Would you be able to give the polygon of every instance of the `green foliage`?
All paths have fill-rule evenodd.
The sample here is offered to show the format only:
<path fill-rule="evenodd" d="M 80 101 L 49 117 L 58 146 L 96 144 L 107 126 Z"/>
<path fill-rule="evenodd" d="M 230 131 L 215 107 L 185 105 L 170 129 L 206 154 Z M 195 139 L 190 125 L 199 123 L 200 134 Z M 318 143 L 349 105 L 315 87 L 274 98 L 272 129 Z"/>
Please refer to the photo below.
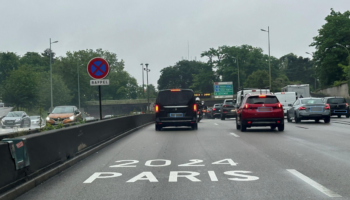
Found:
<path fill-rule="evenodd" d="M 20 57 L 15 53 L 11 52 L 3 52 L 5 53 L 0 53 L 0 86 L 4 80 L 8 77 L 11 71 L 16 70 L 17 70 L 20 64 L 20 60 L 19 62 Z"/>
<path fill-rule="evenodd" d="M 251 75 L 250 74 L 247 78 L 244 83 L 244 87 L 253 88 L 265 88 L 269 86 L 269 75 L 267 71 L 261 70 L 256 70 L 258 71 L 254 71 Z"/>
<path fill-rule="evenodd" d="M 338 43 L 345 45 L 350 44 L 350 11 L 345 11 L 344 13 L 336 12 L 331 8 L 331 13 L 325 18 L 326 22 L 318 31 L 320 33 L 312 39 L 314 39 L 310 46 L 313 46 L 317 49 L 314 55 L 314 59 L 317 60 L 317 74 L 321 82 L 321 87 L 332 85 L 336 81 L 341 81 L 345 80 L 342 68 L 338 64 L 340 63 L 345 65 L 349 65 L 346 59 L 348 55 L 347 51 L 342 47 L 335 45 Z"/>
<path fill-rule="evenodd" d="M 11 102 L 15 107 L 20 108 L 18 107 L 28 108 L 32 107 L 36 105 L 39 98 L 38 91 L 37 89 L 39 84 L 39 78 L 37 73 L 35 73 L 31 67 L 26 65 L 23 65 L 18 69 L 10 72 L 8 78 L 4 82 L 2 86 L 3 90 L 2 97 L 4 102 Z"/>

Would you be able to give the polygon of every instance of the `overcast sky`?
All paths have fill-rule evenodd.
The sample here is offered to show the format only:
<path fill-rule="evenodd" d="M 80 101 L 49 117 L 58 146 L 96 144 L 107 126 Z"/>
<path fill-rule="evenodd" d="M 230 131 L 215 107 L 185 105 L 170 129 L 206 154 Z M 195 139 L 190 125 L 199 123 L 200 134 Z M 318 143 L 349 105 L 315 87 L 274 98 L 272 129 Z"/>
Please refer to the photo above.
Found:
<path fill-rule="evenodd" d="M 206 60 L 199 55 L 210 48 L 225 45 L 232 46 L 246 44 L 261 48 L 268 54 L 267 33 L 260 31 L 261 28 L 266 29 L 270 25 L 271 51 L 271 56 L 280 57 L 289 53 L 293 53 L 299 56 L 306 56 L 305 51 L 315 51 L 309 45 L 318 33 L 318 29 L 325 23 L 324 19 L 330 12 L 330 8 L 343 12 L 350 9 L 350 0 L 344 0 L 211 0 L 101 0 L 97 1 L 87 0 L 61 0 L 57 1 L 43 0 L 0 0 L 0 51 L 17 52 L 20 56 L 29 51 L 40 52 L 49 47 L 49 37 L 60 42 L 52 45 L 52 50 L 59 56 L 64 56 L 67 51 L 76 51 L 84 49 L 95 49 L 100 48 L 116 53 L 119 59 L 125 60 L 125 69 L 142 84 L 142 76 L 140 63 L 149 63 L 149 82 L 156 85 L 162 68 L 172 65 L 188 55 L 188 40 L 190 59 Z"/>

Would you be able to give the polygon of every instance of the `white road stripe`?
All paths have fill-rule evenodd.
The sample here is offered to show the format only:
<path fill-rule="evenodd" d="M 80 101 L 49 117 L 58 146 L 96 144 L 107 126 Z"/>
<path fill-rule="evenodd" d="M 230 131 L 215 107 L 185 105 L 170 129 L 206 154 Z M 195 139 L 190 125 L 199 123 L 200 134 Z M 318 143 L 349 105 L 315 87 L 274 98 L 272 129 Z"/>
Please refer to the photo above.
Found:
<path fill-rule="evenodd" d="M 310 185 L 316 189 L 330 197 L 342 197 L 341 195 L 337 194 L 334 192 L 325 187 L 318 183 L 306 176 L 294 169 L 287 169 L 287 171 L 288 171 L 294 175 Z"/>
<path fill-rule="evenodd" d="M 240 136 L 234 133 L 229 133 L 235 137 L 240 137 Z"/>
<path fill-rule="evenodd" d="M 213 124 L 217 125 L 219 124 L 215 123 Z"/>

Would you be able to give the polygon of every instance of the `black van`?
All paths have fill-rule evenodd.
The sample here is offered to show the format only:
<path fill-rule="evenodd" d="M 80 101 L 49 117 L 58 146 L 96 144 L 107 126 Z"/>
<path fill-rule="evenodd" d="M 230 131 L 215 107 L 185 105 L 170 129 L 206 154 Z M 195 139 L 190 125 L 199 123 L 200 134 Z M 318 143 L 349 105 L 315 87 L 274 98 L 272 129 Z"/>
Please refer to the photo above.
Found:
<path fill-rule="evenodd" d="M 197 104 L 196 106 L 193 90 L 189 89 L 169 89 L 165 90 L 160 90 L 157 97 L 156 102 L 155 108 L 156 116 L 156 121 L 155 128 L 157 132 L 163 128 L 161 127 L 170 126 L 191 126 L 193 130 L 198 129 L 197 118 Z"/>

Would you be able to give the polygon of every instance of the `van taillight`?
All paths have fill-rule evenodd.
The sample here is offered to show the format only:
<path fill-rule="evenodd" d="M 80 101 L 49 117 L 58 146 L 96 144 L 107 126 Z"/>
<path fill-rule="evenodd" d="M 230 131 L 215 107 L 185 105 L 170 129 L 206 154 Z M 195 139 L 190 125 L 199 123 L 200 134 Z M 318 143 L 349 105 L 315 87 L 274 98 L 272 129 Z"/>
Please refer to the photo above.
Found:
<path fill-rule="evenodd" d="M 157 105 L 155 105 L 155 112 L 158 113 L 159 111 L 159 106 Z"/>
<path fill-rule="evenodd" d="M 195 111 L 196 113 L 197 109 L 197 104 L 194 104 L 193 107 L 193 111 Z"/>
<path fill-rule="evenodd" d="M 249 104 L 246 103 L 244 106 L 244 108 L 248 109 L 249 108 Z"/>

